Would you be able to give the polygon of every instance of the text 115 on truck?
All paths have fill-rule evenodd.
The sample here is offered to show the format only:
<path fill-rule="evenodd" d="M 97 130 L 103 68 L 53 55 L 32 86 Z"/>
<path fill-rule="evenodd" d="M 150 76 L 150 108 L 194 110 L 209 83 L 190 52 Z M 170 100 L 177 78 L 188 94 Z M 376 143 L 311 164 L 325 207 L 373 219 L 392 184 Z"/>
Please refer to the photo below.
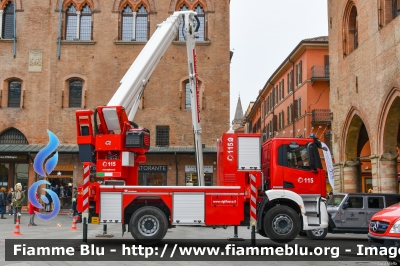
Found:
<path fill-rule="evenodd" d="M 76 110 L 76 129 L 80 159 L 84 166 L 96 166 L 96 176 L 104 178 L 104 184 L 90 183 L 86 193 L 78 197 L 79 209 L 98 215 L 101 223 L 121 223 L 123 233 L 127 230 L 132 234 L 133 238 L 142 243 L 153 244 L 162 240 L 169 228 L 180 225 L 225 226 L 255 225 L 258 233 L 277 242 L 289 242 L 297 236 L 300 230 L 309 230 L 328 227 L 328 216 L 325 202 L 326 192 L 326 174 L 322 167 L 318 149 L 322 146 L 317 138 L 273 138 L 262 144 L 261 134 L 246 134 L 224 133 L 217 143 L 217 186 L 204 186 L 203 160 L 201 145 L 201 128 L 195 45 L 195 12 L 190 11 L 177 12 L 161 23 L 123 78 L 119 87 L 107 106 L 100 106 L 93 110 Z M 150 135 L 148 130 L 139 126 L 132 121 L 145 86 L 165 51 L 175 37 L 182 19 L 184 23 L 188 61 L 193 123 L 198 174 L 200 181 L 198 186 L 138 186 L 138 165 L 146 162 L 145 154 L 150 147 Z M 297 162 L 300 158 L 303 162 L 302 166 Z"/>

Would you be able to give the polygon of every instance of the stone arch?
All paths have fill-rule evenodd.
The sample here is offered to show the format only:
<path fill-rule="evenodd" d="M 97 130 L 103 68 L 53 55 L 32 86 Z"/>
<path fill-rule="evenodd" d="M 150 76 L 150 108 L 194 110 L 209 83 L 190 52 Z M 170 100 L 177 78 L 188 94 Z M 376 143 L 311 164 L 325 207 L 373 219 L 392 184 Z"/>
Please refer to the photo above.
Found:
<path fill-rule="evenodd" d="M 156 13 L 156 6 L 154 0 L 142 0 L 138 1 L 128 0 L 114 0 L 112 12 L 120 12 L 122 11 L 124 6 L 129 3 L 132 8 L 135 9 L 138 7 L 143 4 L 149 14 L 152 13 Z"/>
<path fill-rule="evenodd" d="M 5 6 L 10 2 L 14 4 L 16 4 L 16 11 L 23 11 L 22 6 L 22 0 L 8 0 L 7 2 L 7 0 L 2 2 L 0 0 L 0 10 L 4 10 Z"/>
<path fill-rule="evenodd" d="M 1 132 L 0 133 L 0 144 L 25 144 L 25 145 L 29 144 L 29 143 L 25 135 L 19 130 L 13 127 L 8 127 L 10 128 L 7 128 Z"/>
<path fill-rule="evenodd" d="M 362 164 L 361 157 L 363 154 L 363 160 L 370 160 L 368 158 L 371 154 L 371 146 L 368 131 L 368 125 L 364 122 L 363 117 L 367 117 L 359 110 L 355 106 L 351 107 L 345 120 L 343 129 L 341 135 L 340 147 L 341 153 L 340 155 L 341 161 L 344 161 L 343 168 L 343 188 L 344 192 L 361 192 L 363 189 L 362 185 L 364 179 L 361 168 Z"/>
<path fill-rule="evenodd" d="M 385 99 L 381 106 L 379 110 L 382 110 L 379 117 L 378 125 L 378 153 L 397 153 L 396 147 L 400 145 L 400 82 L 395 81 L 390 84 L 390 90 L 384 98 Z"/>
<path fill-rule="evenodd" d="M 366 143 L 369 138 L 365 138 L 365 133 L 368 137 L 368 126 L 366 122 L 361 118 L 366 117 L 363 112 L 359 110 L 353 106 L 349 110 L 344 123 L 343 129 L 341 133 L 341 140 L 339 145 L 341 152 L 339 155 L 340 161 L 347 160 L 356 160 L 359 155 L 363 145 Z M 351 140 L 358 140 L 358 142 L 351 142 Z M 359 139 L 361 134 L 362 139 Z"/>
<path fill-rule="evenodd" d="M 400 85 L 398 81 L 393 81 L 389 86 L 390 89 L 386 95 L 380 107 L 381 112 L 379 116 L 377 137 L 378 139 L 378 153 L 375 157 L 375 163 L 378 168 L 376 176 L 376 184 L 377 192 L 388 193 L 398 193 L 398 160 L 400 145 Z"/>
<path fill-rule="evenodd" d="M 179 10 L 178 6 L 179 7 L 185 3 L 189 8 L 189 10 L 194 10 L 195 7 L 199 4 L 203 7 L 204 11 L 204 12 L 208 13 L 211 12 L 215 12 L 213 2 L 212 0 L 204 0 L 190 1 L 190 3 L 186 0 L 171 0 L 168 12 L 171 13 L 172 13 L 177 10 Z"/>
<path fill-rule="evenodd" d="M 83 10 L 82 9 L 86 4 L 89 5 L 90 8 L 92 12 L 94 11 L 95 7 L 93 0 L 66 0 L 63 4 L 63 10 L 65 10 L 72 4 L 74 5 L 77 11 Z"/>

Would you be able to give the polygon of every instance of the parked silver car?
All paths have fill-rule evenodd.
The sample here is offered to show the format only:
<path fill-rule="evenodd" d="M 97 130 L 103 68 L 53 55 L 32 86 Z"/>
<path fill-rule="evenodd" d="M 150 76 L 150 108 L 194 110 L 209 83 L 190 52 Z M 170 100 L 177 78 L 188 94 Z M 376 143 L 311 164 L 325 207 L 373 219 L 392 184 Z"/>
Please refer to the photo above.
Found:
<path fill-rule="evenodd" d="M 331 233 L 351 233 L 368 234 L 369 222 L 374 214 L 387 207 L 400 202 L 400 195 L 398 194 L 359 193 L 336 193 L 327 202 L 327 209 L 330 217 L 329 228 L 312 230 L 306 232 L 308 237 L 312 239 L 324 239 L 328 232 Z"/>

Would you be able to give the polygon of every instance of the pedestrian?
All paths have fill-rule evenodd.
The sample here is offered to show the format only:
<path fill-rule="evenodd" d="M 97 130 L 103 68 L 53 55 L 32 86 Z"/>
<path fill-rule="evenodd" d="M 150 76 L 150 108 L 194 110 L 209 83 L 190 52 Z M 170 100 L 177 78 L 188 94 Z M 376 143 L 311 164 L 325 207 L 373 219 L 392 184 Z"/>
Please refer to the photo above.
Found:
<path fill-rule="evenodd" d="M 29 203 L 28 212 L 30 215 L 30 221 L 28 225 L 29 226 L 37 226 L 34 222 L 35 212 L 40 210 L 38 209 L 40 208 L 35 207 L 31 202 L 31 200 Z M 36 198 L 38 201 L 38 196 L 36 193 Z"/>
<path fill-rule="evenodd" d="M 0 209 L 1 219 L 6 219 L 6 217 L 4 217 L 5 211 L 6 211 L 7 199 L 6 188 L 4 187 L 3 186 L 0 190 Z"/>
<path fill-rule="evenodd" d="M 51 196 L 47 191 L 46 193 L 46 197 L 48 201 L 46 204 L 46 212 L 51 212 L 52 210 L 51 205 L 52 207 L 53 200 Z"/>
<path fill-rule="evenodd" d="M 13 195 L 14 191 L 13 193 L 13 188 L 10 188 L 8 192 L 7 198 L 8 206 L 8 211 L 9 215 L 13 215 L 14 213 L 14 208 L 12 204 L 12 199 Z"/>
<path fill-rule="evenodd" d="M 25 194 L 23 190 L 22 191 L 22 187 L 21 183 L 17 183 L 14 188 L 14 190 L 15 190 L 12 198 L 12 202 L 14 209 L 14 224 L 15 224 L 17 220 L 17 216 L 21 216 L 21 211 L 23 204 L 23 202 L 25 198 Z"/>
<path fill-rule="evenodd" d="M 73 216 L 76 216 L 78 214 L 77 207 L 77 202 L 78 192 L 76 187 L 74 187 L 73 198 L 72 196 L 73 208 Z"/>

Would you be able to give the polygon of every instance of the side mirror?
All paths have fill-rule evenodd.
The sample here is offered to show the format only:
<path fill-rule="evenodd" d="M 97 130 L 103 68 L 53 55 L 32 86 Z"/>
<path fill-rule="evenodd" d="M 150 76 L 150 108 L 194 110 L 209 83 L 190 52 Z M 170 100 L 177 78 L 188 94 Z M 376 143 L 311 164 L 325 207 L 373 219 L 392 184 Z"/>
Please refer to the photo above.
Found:
<path fill-rule="evenodd" d="M 342 207 L 343 209 L 347 209 L 349 205 L 349 203 L 347 202 L 345 202 Z"/>

